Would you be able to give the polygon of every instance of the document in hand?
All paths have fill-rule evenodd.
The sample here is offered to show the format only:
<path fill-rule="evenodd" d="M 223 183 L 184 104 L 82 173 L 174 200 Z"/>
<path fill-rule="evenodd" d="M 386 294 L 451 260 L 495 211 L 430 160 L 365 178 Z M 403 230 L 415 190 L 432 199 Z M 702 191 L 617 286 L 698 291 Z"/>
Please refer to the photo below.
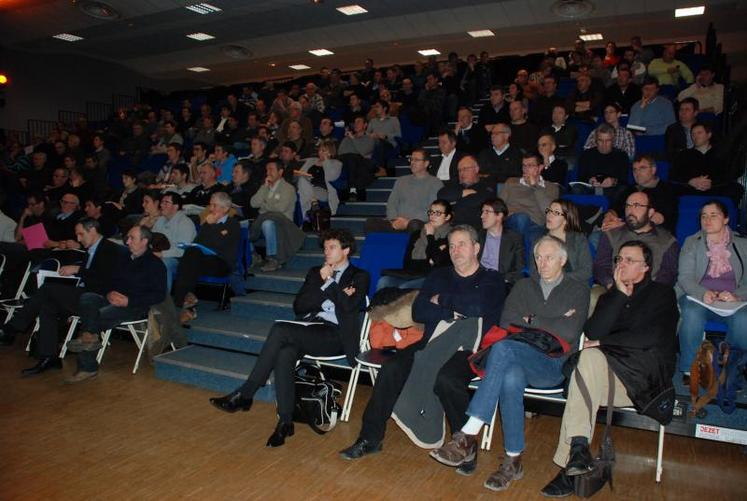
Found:
<path fill-rule="evenodd" d="M 696 303 L 712 311 L 720 316 L 725 317 L 731 316 L 747 304 L 745 301 L 726 302 L 722 301 L 716 301 L 711 304 L 708 304 L 691 296 L 687 296 L 687 299 Z"/>
<path fill-rule="evenodd" d="M 44 248 L 44 245 L 49 239 L 43 224 L 41 223 L 37 223 L 21 230 L 27 250 L 32 250 L 42 248 Z"/>

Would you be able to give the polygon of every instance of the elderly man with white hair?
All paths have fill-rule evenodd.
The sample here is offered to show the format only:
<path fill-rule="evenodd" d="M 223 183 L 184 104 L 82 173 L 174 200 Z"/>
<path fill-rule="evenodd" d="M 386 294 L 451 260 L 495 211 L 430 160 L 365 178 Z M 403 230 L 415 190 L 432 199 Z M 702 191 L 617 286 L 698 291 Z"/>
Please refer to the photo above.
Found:
<path fill-rule="evenodd" d="M 231 196 L 224 192 L 219 192 L 212 195 L 208 208 L 208 214 L 192 244 L 187 247 L 180 261 L 173 284 L 174 302 L 176 306 L 184 308 L 181 316 L 183 323 L 191 320 L 196 316 L 193 308 L 197 302 L 194 292 L 199 275 L 226 276 L 232 272 L 236 263 L 240 238 L 240 226 L 237 219 L 228 215 L 232 205 Z"/>
<path fill-rule="evenodd" d="M 516 283 L 506 301 L 499 326 L 513 333 L 490 346 L 484 365 L 484 377 L 467 410 L 468 421 L 444 446 L 431 452 L 432 457 L 443 464 L 454 467 L 475 466 L 478 444 L 477 436 L 483 425 L 491 422 L 494 413 L 500 409 L 506 455 L 500 467 L 484 483 L 486 488 L 496 491 L 506 490 L 512 482 L 523 478 L 521 455 L 525 448 L 524 437 L 524 411 L 523 394 L 526 387 L 545 388 L 555 387 L 563 382 L 562 367 L 568 355 L 576 351 L 589 305 L 589 289 L 586 285 L 564 276 L 563 267 L 567 260 L 567 252 L 564 242 L 549 235 L 539 239 L 532 250 L 540 278 L 525 278 Z"/>

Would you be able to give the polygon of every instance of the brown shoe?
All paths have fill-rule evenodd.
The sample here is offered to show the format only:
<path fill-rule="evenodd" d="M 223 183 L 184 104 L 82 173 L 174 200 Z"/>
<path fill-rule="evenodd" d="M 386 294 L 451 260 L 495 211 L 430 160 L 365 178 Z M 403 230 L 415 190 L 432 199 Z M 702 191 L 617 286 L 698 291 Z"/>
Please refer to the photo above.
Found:
<path fill-rule="evenodd" d="M 477 435 L 467 435 L 460 431 L 452 434 L 452 439 L 441 447 L 430 452 L 430 456 L 439 462 L 448 466 L 455 467 L 459 467 L 476 459 L 477 451 Z"/>
<path fill-rule="evenodd" d="M 65 379 L 64 382 L 66 384 L 73 384 L 94 378 L 99 374 L 96 372 L 78 371 L 72 376 Z"/>
<path fill-rule="evenodd" d="M 489 478 L 485 481 L 484 486 L 489 489 L 495 491 L 502 491 L 507 490 L 513 480 L 520 480 L 523 476 L 523 467 L 521 463 L 521 456 L 506 456 L 498 470 L 489 476 Z"/>
<path fill-rule="evenodd" d="M 185 296 L 183 304 L 183 308 L 187 309 L 192 308 L 196 306 L 198 302 L 198 298 L 196 297 L 194 293 L 189 292 Z"/>

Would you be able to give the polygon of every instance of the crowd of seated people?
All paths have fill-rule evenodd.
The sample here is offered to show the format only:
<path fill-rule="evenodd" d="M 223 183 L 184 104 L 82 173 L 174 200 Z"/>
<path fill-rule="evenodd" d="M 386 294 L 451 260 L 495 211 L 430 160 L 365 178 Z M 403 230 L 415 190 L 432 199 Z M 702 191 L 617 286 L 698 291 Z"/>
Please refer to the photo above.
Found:
<path fill-rule="evenodd" d="M 51 257 L 61 262 L 60 274 L 81 276 L 74 294 L 64 294 L 56 283 L 26 289 L 32 299 L 1 328 L 0 343 L 9 344 L 39 316 L 38 363 L 22 373 L 27 377 L 59 367 L 55 334 L 59 320 L 79 313 L 84 332 L 68 346 L 79 354 L 79 370 L 70 382 L 87 380 L 99 372 L 92 354 L 101 347 L 100 332 L 124 320 L 140 319 L 155 304 L 172 300 L 184 325 L 195 318 L 199 275 L 229 276 L 236 269 L 242 223 L 253 245 L 253 271 L 271 273 L 283 267 L 304 244 L 303 224 L 318 203 L 327 204 L 333 215 L 340 204 L 366 199 L 366 190 L 377 176 L 391 175 L 394 156 L 403 153 L 404 128 L 415 123 L 437 139 L 438 156 L 415 144 L 408 151 L 411 174 L 398 177 L 386 203 L 386 217 L 366 220 L 366 232 L 407 232 L 410 237 L 403 269 L 386 270 L 377 286 L 421 289 L 413 305 L 413 319 L 426 325 L 423 340 L 400 352 L 382 367 L 355 443 L 340 454 L 351 461 L 381 449 L 388 417 L 394 413 L 406 423 L 422 381 L 430 383 L 440 424 L 445 415 L 452 436 L 421 440 L 434 446 L 433 458 L 468 473 L 475 469 L 478 430 L 501 412 L 506 459 L 484 485 L 502 491 L 524 474 L 520 455 L 525 451 L 522 395 L 526 386 L 553 387 L 563 382 L 562 364 L 571 357 L 578 358 L 554 463 L 563 469 L 545 489 L 547 495 L 568 492 L 571 478 L 590 469 L 588 443 L 593 431 L 578 385 L 583 379 L 597 408 L 607 393 L 606 367 L 612 367 L 620 404 L 647 409 L 646 393 L 670 385 L 675 367 L 677 308 L 688 323 L 679 329 L 680 372 L 687 375 L 706 320 L 719 318 L 686 296 L 706 302 L 746 300 L 743 239 L 728 227 L 728 209 L 717 199 L 701 209 L 701 231 L 687 238 L 682 249 L 674 236 L 682 195 L 723 196 L 738 206 L 744 193 L 734 174 L 721 169 L 712 122 L 697 120 L 698 111 L 723 112 L 723 93 L 710 67 L 701 68 L 696 79 L 669 45 L 658 59 L 636 39 L 621 54 L 613 42 L 596 56 L 580 40 L 565 59 L 550 49 L 536 73 L 522 67 L 513 75 L 497 75 L 486 55 L 415 64 L 412 73 L 397 65 L 379 71 L 370 59 L 363 70 L 343 78 L 339 70 L 325 71 L 301 85 L 249 87 L 228 94 L 218 107 L 184 101 L 179 109 L 120 109 L 104 130 L 55 130 L 23 156 L 13 139 L 7 139 L 2 153 L 3 227 L 0 253 L 6 256 L 2 295 L 12 296 L 30 262 L 33 269 Z M 346 354 L 352 364 L 358 349 L 357 313 L 368 288 L 368 274 L 348 261 L 356 242 L 347 231 L 334 230 L 323 235 L 324 263 L 310 270 L 293 308 L 308 325 L 276 324 L 247 383 L 211 403 L 224 411 L 248 410 L 259 387 L 276 371 L 279 422 L 267 445 L 278 447 L 292 434 L 292 367 L 302 355 Z M 467 358 L 491 328 L 513 326 L 525 334 L 524 341 L 506 340 L 493 345 L 483 362 L 483 384 L 471 399 L 467 387 L 473 376 Z M 747 350 L 743 313 L 729 318 L 727 340 Z M 636 154 L 637 135 L 667 136 L 664 150 Z M 607 211 L 595 213 L 568 194 L 594 194 L 606 198 Z M 535 350 L 537 331 L 551 336 L 562 355 Z M 674 103 L 659 90 L 662 84 L 680 89 L 676 122 Z M 658 175 L 657 159 L 670 160 L 668 181 Z M 46 236 L 39 246 L 31 245 L 32 229 L 42 227 Z M 558 95 L 560 81 L 575 79 L 570 94 Z M 621 365 L 620 358 L 635 355 L 639 371 Z M 625 308 L 641 313 L 632 324 L 622 322 Z M 475 117 L 472 107 L 481 96 L 488 98 Z M 577 356 L 581 332 L 590 340 Z M 656 329 L 656 336 L 644 336 L 643 327 Z M 118 234 L 127 248 L 109 242 Z M 672 415 L 652 416 L 665 424 Z M 167 245 L 153 245 L 161 235 Z"/>

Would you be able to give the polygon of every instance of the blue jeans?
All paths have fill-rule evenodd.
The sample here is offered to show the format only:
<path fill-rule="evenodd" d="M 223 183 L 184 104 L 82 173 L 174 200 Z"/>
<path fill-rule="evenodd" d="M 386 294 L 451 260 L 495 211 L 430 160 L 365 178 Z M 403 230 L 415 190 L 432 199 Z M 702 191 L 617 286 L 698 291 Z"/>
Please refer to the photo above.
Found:
<path fill-rule="evenodd" d="M 167 274 L 167 293 L 170 293 L 173 281 L 173 279 L 176 274 L 179 262 L 178 258 L 174 257 L 163 257 L 162 260 L 166 268 Z"/>
<path fill-rule="evenodd" d="M 562 367 L 566 357 L 555 358 L 549 357 L 532 346 L 518 341 L 505 340 L 492 345 L 488 357 L 485 376 L 470 403 L 467 414 L 489 424 L 496 410 L 496 406 L 500 405 L 501 419 L 505 451 L 512 453 L 520 453 L 525 449 L 524 432 L 524 411 L 523 392 L 528 385 L 537 388 L 553 388 L 563 383 Z"/>
<path fill-rule="evenodd" d="M 397 287 L 401 289 L 421 289 L 426 277 L 408 280 L 401 278 L 390 276 L 383 276 L 378 279 L 376 290 L 378 291 L 383 288 L 390 287 Z"/>
<path fill-rule="evenodd" d="M 264 237 L 266 249 L 266 257 L 273 257 L 277 255 L 277 228 L 275 222 L 271 220 L 266 220 L 262 222 L 261 229 L 262 233 Z"/>
<path fill-rule="evenodd" d="M 535 223 L 531 219 L 527 213 L 515 213 L 510 215 L 506 221 L 506 226 L 510 229 L 515 231 L 523 236 L 526 253 L 528 257 L 532 256 L 532 244 L 544 234 L 545 227 Z"/>
<path fill-rule="evenodd" d="M 722 317 L 702 306 L 687 299 L 685 295 L 679 299 L 681 318 L 679 333 L 680 355 L 679 368 L 681 372 L 690 372 L 690 368 L 704 337 L 705 323 L 710 320 L 722 322 L 727 325 L 726 341 L 730 344 L 735 345 L 743 350 L 747 350 L 747 306 L 741 309 L 733 315 L 728 317 Z"/>

